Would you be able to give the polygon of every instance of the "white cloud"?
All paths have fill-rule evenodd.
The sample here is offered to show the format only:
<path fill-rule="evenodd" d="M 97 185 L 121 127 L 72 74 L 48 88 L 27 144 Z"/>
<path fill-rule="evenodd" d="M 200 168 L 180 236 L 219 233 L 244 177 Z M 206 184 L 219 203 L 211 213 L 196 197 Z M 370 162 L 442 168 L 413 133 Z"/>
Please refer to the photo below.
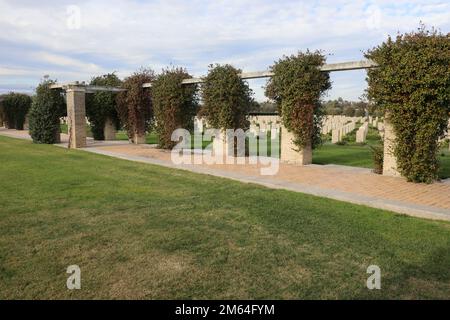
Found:
<path fill-rule="evenodd" d="M 421 1 L 417 0 L 392 2 L 387 0 L 369 1 L 336 0 L 332 3 L 328 1 L 261 1 L 253 0 L 203 1 L 197 0 L 187 1 L 89 0 L 75 1 L 12 1 L 0 0 L 0 43 L 7 43 L 26 52 L 24 60 L 25 65 L 33 65 L 29 74 L 52 72 L 52 76 L 62 80 L 88 80 L 91 76 L 116 70 L 122 77 L 142 66 L 151 66 L 157 71 L 171 63 L 187 67 L 190 72 L 200 75 L 206 72 L 208 64 L 218 62 L 231 63 L 245 70 L 263 70 L 284 54 L 291 54 L 304 49 L 323 49 L 330 56 L 329 61 L 362 59 L 362 51 L 379 44 L 388 34 L 415 29 L 420 21 L 436 26 L 448 33 L 450 25 L 450 2 L 442 0 Z M 1 58 L 0 84 L 8 81 L 8 76 L 24 77 L 28 76 L 17 57 L 3 52 Z M 81 29 L 71 29 L 67 27 L 68 5 L 79 5 L 81 16 Z M 360 94 L 360 87 L 351 78 L 341 79 L 353 87 L 342 92 L 352 99 Z M 260 89 L 258 95 L 262 98 Z"/>

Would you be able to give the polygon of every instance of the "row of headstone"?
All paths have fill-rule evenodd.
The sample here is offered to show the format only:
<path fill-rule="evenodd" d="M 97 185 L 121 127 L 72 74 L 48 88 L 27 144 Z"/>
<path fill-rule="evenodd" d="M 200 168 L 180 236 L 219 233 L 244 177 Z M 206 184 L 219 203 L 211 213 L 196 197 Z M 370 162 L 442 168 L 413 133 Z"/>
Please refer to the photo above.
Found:
<path fill-rule="evenodd" d="M 68 117 L 61 117 L 60 120 L 60 124 L 68 124 Z M 89 119 L 86 116 L 86 124 L 89 125 L 90 125 Z"/>
<path fill-rule="evenodd" d="M 341 142 L 346 135 L 354 131 L 356 127 L 356 122 L 354 121 L 352 121 L 340 127 L 332 130 L 332 143 L 337 143 Z"/>
<path fill-rule="evenodd" d="M 375 128 L 377 128 L 382 139 L 384 139 L 385 127 L 385 126 L 383 122 L 378 122 L 377 127 Z"/>
<path fill-rule="evenodd" d="M 257 134 L 271 131 L 273 135 L 279 133 L 281 128 L 281 120 L 279 116 L 273 115 L 259 115 L 255 116 L 250 116 L 248 120 L 250 121 L 250 133 L 257 135 Z"/>
<path fill-rule="evenodd" d="M 332 133 L 332 131 L 336 129 L 340 129 L 345 125 L 348 123 L 352 122 L 357 123 L 363 121 L 364 117 L 349 117 L 340 115 L 337 115 L 333 116 L 326 116 L 323 121 L 322 128 L 322 134 L 326 135 Z"/>
<path fill-rule="evenodd" d="M 367 136 L 369 128 L 369 122 L 364 122 L 363 124 L 358 130 L 356 134 L 356 142 L 359 143 L 365 143 L 366 141 Z"/>
<path fill-rule="evenodd" d="M 369 123 L 371 123 L 373 127 L 377 128 L 380 121 L 378 117 L 371 119 L 370 118 L 372 117 L 369 117 Z"/>
<path fill-rule="evenodd" d="M 194 119 L 194 131 L 199 133 L 203 133 L 204 131 L 205 126 L 205 122 L 202 118 L 196 117 Z"/>

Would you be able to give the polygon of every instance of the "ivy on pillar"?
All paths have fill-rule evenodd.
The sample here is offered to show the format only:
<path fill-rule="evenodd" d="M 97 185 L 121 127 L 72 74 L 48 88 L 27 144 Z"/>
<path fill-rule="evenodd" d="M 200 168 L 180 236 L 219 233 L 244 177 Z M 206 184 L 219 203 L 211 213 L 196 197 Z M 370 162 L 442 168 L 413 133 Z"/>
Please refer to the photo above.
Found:
<path fill-rule="evenodd" d="M 86 147 L 86 120 L 85 99 L 86 89 L 82 86 L 70 86 L 66 89 L 67 107 L 68 120 L 69 130 L 69 148 L 81 148 Z"/>
<path fill-rule="evenodd" d="M 266 96 L 277 103 L 281 116 L 282 123 L 281 144 L 281 161 L 301 165 L 307 165 L 312 163 L 312 150 L 321 143 L 322 112 L 320 106 L 320 98 L 331 86 L 329 74 L 321 71 L 321 67 L 326 63 L 326 57 L 319 51 L 313 52 L 300 52 L 296 55 L 286 56 L 276 62 L 270 69 L 273 74 L 266 87 Z"/>

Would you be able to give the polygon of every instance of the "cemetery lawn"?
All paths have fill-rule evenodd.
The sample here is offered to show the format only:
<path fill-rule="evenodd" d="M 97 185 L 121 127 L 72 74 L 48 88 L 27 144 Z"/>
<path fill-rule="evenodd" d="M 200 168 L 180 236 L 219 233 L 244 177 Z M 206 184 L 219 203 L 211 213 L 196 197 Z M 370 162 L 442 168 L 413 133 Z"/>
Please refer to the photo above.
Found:
<path fill-rule="evenodd" d="M 370 127 L 367 137 L 366 144 L 360 144 L 356 143 L 356 133 L 357 129 L 346 137 L 344 145 L 340 145 L 332 144 L 330 136 L 324 137 L 324 144 L 314 151 L 313 156 L 313 163 L 322 165 L 331 164 L 359 167 L 373 169 L 373 163 L 371 146 L 377 146 L 381 144 L 381 139 L 378 133 L 374 128 Z M 442 179 L 450 178 L 450 152 L 447 145 L 439 154 L 440 166 L 439 177 Z M 157 133 L 148 133 L 146 136 L 146 144 L 158 144 L 159 140 Z M 129 140 L 126 132 L 121 130 L 117 132 L 116 140 Z M 88 137 L 92 137 L 92 133 L 90 128 L 87 124 L 86 132 Z M 61 124 L 61 132 L 67 133 L 67 125 Z M 209 141 L 203 141 L 203 150 L 212 142 Z M 270 141 L 268 142 L 268 147 L 267 152 L 270 157 L 271 151 Z"/>
<path fill-rule="evenodd" d="M 368 168 L 373 169 L 374 165 L 372 153 L 370 146 L 377 146 L 381 145 L 381 139 L 377 131 L 371 127 L 368 132 L 366 144 L 360 144 L 356 143 L 356 130 L 347 136 L 344 145 L 332 144 L 329 136 L 324 137 L 324 144 L 318 148 L 313 153 L 313 163 L 322 165 L 331 164 Z M 447 145 L 443 149 L 439 154 L 440 166 L 439 177 L 442 179 L 450 178 L 450 152 Z"/>
<path fill-rule="evenodd" d="M 94 298 L 157 299 L 382 299 L 450 299 L 450 223 L 414 218 L 385 211 L 288 191 L 274 190 L 215 177 L 111 158 L 77 150 L 69 150 L 0 136 L 0 299 L 90 299 Z M 78 265 L 81 269 L 82 289 L 75 291 L 66 290 L 67 270 L 68 265 Z M 379 265 L 382 271 L 382 290 L 368 290 L 366 286 L 368 265 Z"/>

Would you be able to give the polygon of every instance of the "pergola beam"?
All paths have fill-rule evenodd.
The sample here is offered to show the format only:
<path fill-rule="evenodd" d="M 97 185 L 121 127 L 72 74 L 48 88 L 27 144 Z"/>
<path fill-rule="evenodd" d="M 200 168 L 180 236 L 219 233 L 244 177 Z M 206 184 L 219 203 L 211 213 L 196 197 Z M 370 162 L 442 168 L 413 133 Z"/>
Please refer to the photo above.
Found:
<path fill-rule="evenodd" d="M 319 69 L 323 72 L 332 72 L 343 71 L 367 69 L 379 66 L 374 62 L 370 60 L 363 60 L 359 61 L 354 61 L 338 63 L 326 64 Z M 87 85 L 83 82 L 72 82 L 74 83 L 60 84 L 55 84 L 51 85 L 51 89 L 65 89 L 76 86 L 77 87 L 84 87 L 87 93 L 92 93 L 101 91 L 112 92 L 119 92 L 126 91 L 126 89 L 116 87 L 100 86 L 95 86 Z M 273 72 L 269 71 L 257 71 L 253 72 L 245 72 L 240 74 L 241 79 L 251 79 L 268 78 L 274 76 Z M 182 83 L 186 85 L 191 84 L 196 84 L 203 83 L 203 78 L 199 77 L 200 78 L 192 78 L 183 80 Z M 146 83 L 142 86 L 145 88 L 150 88 L 152 85 L 152 83 Z"/>
<path fill-rule="evenodd" d="M 84 88 L 86 93 L 105 92 L 121 92 L 126 91 L 126 89 L 115 87 L 103 86 L 99 86 L 87 85 L 83 83 L 75 82 L 71 83 L 61 84 L 54 84 L 49 87 L 52 89 L 61 89 L 66 90 L 72 87 L 80 87 Z"/>
<path fill-rule="evenodd" d="M 354 61 L 338 63 L 326 64 L 319 69 L 323 72 L 332 72 L 343 71 L 367 69 L 379 66 L 376 63 L 370 60 L 363 60 L 359 61 Z M 273 77 L 274 73 L 270 71 L 257 71 L 255 72 L 249 72 L 241 73 L 240 76 L 243 79 L 253 79 Z M 196 84 L 203 83 L 203 78 L 190 78 L 182 81 L 182 84 Z M 151 87 L 153 85 L 151 83 L 147 83 L 142 86 L 145 88 Z"/>

